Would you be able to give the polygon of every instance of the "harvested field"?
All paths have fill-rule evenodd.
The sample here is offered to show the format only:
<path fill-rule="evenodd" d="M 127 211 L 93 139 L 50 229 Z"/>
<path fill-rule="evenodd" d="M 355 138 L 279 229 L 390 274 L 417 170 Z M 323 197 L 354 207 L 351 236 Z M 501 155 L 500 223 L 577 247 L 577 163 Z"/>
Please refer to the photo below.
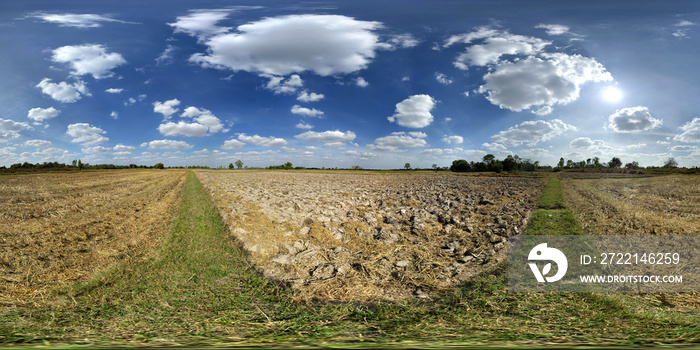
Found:
<path fill-rule="evenodd" d="M 583 228 L 584 234 L 612 234 L 616 235 L 635 234 L 694 235 L 700 233 L 700 183 L 697 176 L 677 175 L 639 178 L 571 179 L 562 181 L 562 187 L 565 200 Z"/>
<path fill-rule="evenodd" d="M 184 171 L 110 171 L 49 174 L 9 175 L 0 177 L 0 305 L 32 304 L 47 299 L 56 288 L 67 283 L 83 280 L 116 262 L 152 253 L 160 241 L 172 209 L 178 202 L 180 191 L 188 173 Z"/>
<path fill-rule="evenodd" d="M 434 291 L 443 290 L 491 267 L 505 258 L 507 236 L 523 232 L 538 195 L 544 187 L 545 179 L 472 177 L 449 174 L 405 174 L 329 173 L 243 171 L 197 171 L 197 175 L 214 200 L 232 233 L 241 240 L 251 256 L 251 261 L 269 277 L 286 282 L 300 290 L 303 298 L 320 298 L 334 300 L 402 299 L 408 296 L 429 297 Z"/>

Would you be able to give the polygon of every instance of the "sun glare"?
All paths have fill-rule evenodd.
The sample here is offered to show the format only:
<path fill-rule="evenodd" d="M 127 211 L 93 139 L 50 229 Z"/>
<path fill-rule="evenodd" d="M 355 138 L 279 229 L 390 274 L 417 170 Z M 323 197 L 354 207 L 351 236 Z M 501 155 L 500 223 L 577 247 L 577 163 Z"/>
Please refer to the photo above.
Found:
<path fill-rule="evenodd" d="M 604 99 L 610 102 L 615 102 L 619 101 L 622 97 L 622 92 L 618 89 L 614 87 L 608 87 L 603 90 L 602 95 Z"/>

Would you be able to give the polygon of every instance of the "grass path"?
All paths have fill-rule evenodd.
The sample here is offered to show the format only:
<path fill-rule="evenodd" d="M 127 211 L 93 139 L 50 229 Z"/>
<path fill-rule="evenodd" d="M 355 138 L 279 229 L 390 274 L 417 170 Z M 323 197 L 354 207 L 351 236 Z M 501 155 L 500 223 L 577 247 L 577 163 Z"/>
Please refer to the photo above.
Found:
<path fill-rule="evenodd" d="M 575 217 L 566 207 L 563 197 L 560 180 L 555 176 L 551 176 L 545 190 L 539 199 L 536 208 L 531 217 L 528 229 L 524 234 L 537 235 L 577 235 L 582 233 L 581 228 L 577 222 Z"/>
<path fill-rule="evenodd" d="M 543 342 L 628 344 L 662 342 L 700 342 L 697 319 L 687 318 L 655 308 L 653 312 L 635 313 L 624 301 L 587 293 L 507 293 L 505 265 L 484 274 L 434 300 L 414 300 L 397 303 L 353 304 L 331 304 L 309 301 L 299 302 L 292 291 L 274 284 L 261 277 L 248 265 L 245 253 L 232 237 L 222 221 L 214 205 L 194 174 L 190 173 L 182 193 L 181 205 L 174 216 L 168 237 L 158 255 L 149 261 L 119 266 L 65 292 L 63 297 L 43 307 L 8 310 L 0 310 L 0 343 L 15 345 L 25 342 L 31 345 L 54 344 L 131 345 L 245 345 L 286 344 L 317 346 L 324 343 L 339 347 L 375 346 L 379 345 L 400 348 L 434 345 L 496 344 L 500 346 L 509 343 L 524 345 Z"/>

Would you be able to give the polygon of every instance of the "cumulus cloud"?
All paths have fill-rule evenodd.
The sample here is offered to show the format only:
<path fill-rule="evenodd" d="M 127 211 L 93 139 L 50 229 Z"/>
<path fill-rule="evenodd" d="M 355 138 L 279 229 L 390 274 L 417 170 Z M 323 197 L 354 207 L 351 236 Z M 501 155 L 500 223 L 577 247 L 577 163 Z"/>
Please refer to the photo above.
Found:
<path fill-rule="evenodd" d="M 193 146 L 184 141 L 180 141 L 163 139 L 164 140 L 155 140 L 145 143 L 141 144 L 141 147 L 147 147 L 150 149 L 175 149 L 180 150 L 189 149 L 193 147 Z"/>
<path fill-rule="evenodd" d="M 396 105 L 395 114 L 387 118 L 391 122 L 395 122 L 399 125 L 406 127 L 417 128 L 427 127 L 433 120 L 432 114 L 430 113 L 437 101 L 427 94 L 423 94 L 421 95 L 414 95 L 397 104 Z"/>
<path fill-rule="evenodd" d="M 680 134 L 675 136 L 673 140 L 686 143 L 696 143 L 700 142 L 700 118 L 696 117 L 689 122 L 678 128 L 684 132 Z"/>
<path fill-rule="evenodd" d="M 41 88 L 43 93 L 60 102 L 71 103 L 75 102 L 85 96 L 91 96 L 84 82 L 79 80 L 72 84 L 61 82 L 57 84 L 51 82 L 50 78 L 45 78 L 35 87 Z"/>
<path fill-rule="evenodd" d="M 440 83 L 446 85 L 453 83 L 453 80 L 449 79 L 446 75 L 442 73 L 436 72 L 435 75 L 435 79 Z"/>
<path fill-rule="evenodd" d="M 208 52 L 195 54 L 189 60 L 207 67 L 224 68 L 281 76 L 309 71 L 322 76 L 351 73 L 365 68 L 375 56 L 375 51 L 382 46 L 377 36 L 373 31 L 382 27 L 380 22 L 358 21 L 353 18 L 339 15 L 313 15 L 307 14 L 272 17 L 238 26 L 235 32 L 220 33 L 207 39 Z"/>
<path fill-rule="evenodd" d="M 548 121 L 526 121 L 505 131 L 501 131 L 496 135 L 492 136 L 492 140 L 508 147 L 515 147 L 526 143 L 530 146 L 533 146 L 540 142 L 547 141 L 568 131 L 578 130 L 575 126 L 567 124 L 558 119 Z"/>
<path fill-rule="evenodd" d="M 652 130 L 662 124 L 662 120 L 653 118 L 647 107 L 637 106 L 618 110 L 613 114 L 609 116 L 607 127 L 618 133 L 635 133 Z"/>
<path fill-rule="evenodd" d="M 280 147 L 286 145 L 287 141 L 282 138 L 277 138 L 273 136 L 268 137 L 264 137 L 257 135 L 249 136 L 243 133 L 238 135 L 238 140 L 243 142 L 266 147 Z"/>
<path fill-rule="evenodd" d="M 544 29 L 548 35 L 556 36 L 557 35 L 562 35 L 568 33 L 570 29 L 568 26 L 556 24 L 540 24 L 534 27 Z"/>
<path fill-rule="evenodd" d="M 102 45 L 90 44 L 85 45 L 69 46 L 64 46 L 53 50 L 52 61 L 59 63 L 65 63 L 70 65 L 72 69 L 71 74 L 78 76 L 89 74 L 96 79 L 100 79 L 113 76 L 115 74 L 111 70 L 127 62 L 119 53 L 108 53 Z"/>
<path fill-rule="evenodd" d="M 315 102 L 321 100 L 325 97 L 324 94 L 319 94 L 311 92 L 311 93 L 304 91 L 298 95 L 297 100 L 304 102 Z"/>
<path fill-rule="evenodd" d="M 180 104 L 180 101 L 176 99 L 172 99 L 164 102 L 157 101 L 153 103 L 154 107 L 154 112 L 160 113 L 164 116 L 166 120 L 169 119 L 172 114 L 176 113 L 180 109 L 174 108 Z"/>
<path fill-rule="evenodd" d="M 465 70 L 471 65 L 480 66 L 497 63 L 503 55 L 532 55 L 540 52 L 547 46 L 552 43 L 538 38 L 511 34 L 507 32 L 494 30 L 487 28 L 482 28 L 474 32 L 466 34 L 454 36 L 448 39 L 444 46 L 447 47 L 459 42 L 467 44 L 471 44 L 477 40 L 481 40 L 482 44 L 475 44 L 468 47 L 465 52 L 460 54 L 453 63 L 457 68 Z"/>
<path fill-rule="evenodd" d="M 103 22 L 132 23 L 110 18 L 111 17 L 95 14 L 75 14 L 71 13 L 57 14 L 53 14 L 40 12 L 32 15 L 30 17 L 40 18 L 45 22 L 57 24 L 64 27 L 87 28 L 94 28 L 101 27 Z"/>
<path fill-rule="evenodd" d="M 306 123 L 302 121 L 301 121 L 295 125 L 296 128 L 301 129 L 312 129 L 314 126 L 310 124 Z"/>
<path fill-rule="evenodd" d="M 37 107 L 38 108 L 32 108 L 28 113 L 28 118 L 40 123 L 44 121 L 56 117 L 62 112 L 52 107 L 46 109 Z"/>
<path fill-rule="evenodd" d="M 447 47 L 460 43 L 467 44 L 466 51 L 459 55 L 453 63 L 458 68 L 465 70 L 472 66 L 488 66 L 488 73 L 483 77 L 485 82 L 477 91 L 486 95 L 487 99 L 495 105 L 518 112 L 532 108 L 532 112 L 538 115 L 546 115 L 552 112 L 551 106 L 558 104 L 566 104 L 578 99 L 581 85 L 587 82 L 611 81 L 612 77 L 605 67 L 594 59 L 576 54 L 554 53 L 543 51 L 551 42 L 534 37 L 515 35 L 508 32 L 486 27 L 482 27 L 475 31 L 450 37 L 442 47 Z M 567 32 L 568 28 L 554 25 L 539 25 L 553 34 L 559 35 Z"/>
<path fill-rule="evenodd" d="M 133 146 L 124 145 L 120 143 L 113 147 L 113 150 L 116 152 L 131 152 L 135 150 L 137 148 Z"/>
<path fill-rule="evenodd" d="M 400 147 L 422 147 L 427 146 L 427 142 L 423 139 L 428 135 L 420 132 L 415 133 L 395 132 L 389 135 L 375 139 L 374 144 L 367 145 L 367 147 L 373 150 L 384 151 L 398 151 Z"/>
<path fill-rule="evenodd" d="M 80 143 L 84 145 L 95 145 L 109 141 L 109 138 L 102 135 L 107 132 L 98 127 L 93 126 L 87 123 L 76 123 L 68 125 L 66 134 L 74 138 L 70 142 L 76 143 Z"/>
<path fill-rule="evenodd" d="M 297 90 L 303 86 L 303 81 L 299 75 L 294 74 L 285 80 L 283 77 L 266 74 L 263 74 L 263 76 L 271 80 L 264 87 L 271 90 L 276 94 L 291 94 L 296 93 Z"/>
<path fill-rule="evenodd" d="M 187 107 L 180 116 L 183 118 L 193 118 L 195 122 L 189 122 L 181 120 L 176 123 L 171 121 L 159 125 L 158 131 L 165 136 L 174 136 L 179 135 L 195 137 L 207 136 L 214 133 L 223 132 L 227 132 L 220 120 L 207 109 L 200 109 L 196 107 Z M 160 106 L 164 115 L 172 111 L 172 103 L 170 107 L 162 105 Z M 173 100 L 165 102 L 171 102 Z"/>
<path fill-rule="evenodd" d="M 319 117 L 323 116 L 324 112 L 316 109 L 311 109 L 297 105 L 294 105 L 291 109 L 292 113 L 301 115 L 309 117 Z"/>
<path fill-rule="evenodd" d="M 557 53 L 555 54 L 543 54 L 543 58 L 533 57 L 513 62 L 506 62 L 495 65 L 494 70 L 484 76 L 485 84 L 479 87 L 479 92 L 486 94 L 488 100 L 495 105 L 518 112 L 532 107 L 549 106 L 556 104 L 566 104 L 578 99 L 581 85 L 589 81 L 599 82 L 612 80 L 612 77 L 599 62 L 594 59 L 581 56 Z M 539 109 L 535 111 L 540 114 L 547 114 L 552 109 Z"/>
<path fill-rule="evenodd" d="M 481 147 L 493 151 L 499 151 L 506 150 L 506 147 L 503 145 L 495 142 L 493 143 L 488 143 L 484 142 L 486 143 L 482 143 Z"/>
<path fill-rule="evenodd" d="M 105 92 L 113 94 L 117 94 L 122 92 L 124 90 L 120 88 L 108 88 L 110 89 L 106 89 Z"/>
<path fill-rule="evenodd" d="M 92 146 L 94 147 L 90 147 L 82 148 L 81 152 L 88 154 L 104 154 L 109 153 L 113 150 L 111 148 L 102 146 Z"/>
<path fill-rule="evenodd" d="M 480 150 L 466 150 L 459 147 L 454 148 L 446 149 L 435 148 L 422 150 L 420 154 L 427 157 L 446 156 L 448 155 L 453 156 L 461 156 L 465 155 L 470 156 L 482 156 L 487 154 L 487 152 Z"/>
<path fill-rule="evenodd" d="M 369 84 L 363 77 L 359 77 L 355 79 L 356 86 L 363 88 L 367 87 Z"/>
<path fill-rule="evenodd" d="M 174 33 L 184 33 L 199 38 L 200 41 L 212 36 L 225 33 L 229 31 L 232 27 L 222 27 L 217 25 L 219 21 L 226 19 L 231 11 L 230 9 L 216 9 L 214 10 L 192 10 L 191 13 L 185 16 L 178 16 L 175 23 L 169 23 L 167 24 L 174 28 Z"/>
<path fill-rule="evenodd" d="M 604 141 L 600 140 L 593 140 L 587 137 L 580 137 L 571 141 L 569 145 L 571 148 L 584 150 L 597 149 L 606 148 L 610 147 L 605 145 Z"/>
<path fill-rule="evenodd" d="M 668 149 L 674 152 L 696 152 L 699 150 L 698 146 L 676 145 L 678 146 L 675 146 L 671 147 Z"/>
<path fill-rule="evenodd" d="M 340 142 L 340 143 L 354 140 L 356 136 L 355 132 L 350 131 L 342 132 L 338 130 L 332 131 L 326 131 L 320 132 L 308 131 L 301 134 L 295 135 L 295 138 L 304 140 L 308 141 L 330 143 Z"/>
<path fill-rule="evenodd" d="M 0 118 L 0 142 L 6 142 L 10 140 L 18 138 L 20 136 L 19 132 L 25 130 L 32 129 L 28 124 L 21 122 L 17 122 L 12 120 Z"/>
<path fill-rule="evenodd" d="M 392 50 L 399 48 L 408 48 L 417 46 L 420 42 L 410 34 L 398 34 L 400 35 L 395 35 L 390 38 L 385 44 L 384 48 Z"/>
<path fill-rule="evenodd" d="M 449 136 L 445 135 L 445 136 L 442 140 L 443 142 L 451 144 L 460 144 L 464 142 L 463 137 L 456 135 Z"/>
<path fill-rule="evenodd" d="M 174 53 L 177 49 L 175 46 L 171 45 L 167 45 L 166 49 L 155 59 L 156 63 L 160 65 L 163 64 L 167 64 L 172 62 Z"/>
<path fill-rule="evenodd" d="M 29 140 L 25 141 L 24 145 L 26 146 L 40 148 L 45 148 L 51 146 L 52 142 L 45 140 L 41 140 L 35 139 L 33 140 Z"/>
<path fill-rule="evenodd" d="M 245 143 L 238 140 L 232 139 L 231 140 L 227 140 L 223 142 L 225 143 L 221 146 L 221 149 L 230 150 L 237 149 L 241 149 L 245 144 Z"/>

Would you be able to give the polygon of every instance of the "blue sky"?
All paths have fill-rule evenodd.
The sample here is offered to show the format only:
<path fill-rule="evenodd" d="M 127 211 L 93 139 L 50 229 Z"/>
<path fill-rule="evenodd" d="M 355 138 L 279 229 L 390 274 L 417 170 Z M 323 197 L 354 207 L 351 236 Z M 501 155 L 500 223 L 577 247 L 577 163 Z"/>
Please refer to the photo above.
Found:
<path fill-rule="evenodd" d="M 225 166 L 239 159 L 247 166 L 266 166 L 288 162 L 307 167 L 401 168 L 408 161 L 413 167 L 449 166 L 454 159 L 478 160 L 489 152 L 501 159 L 511 153 L 552 165 L 562 157 L 577 161 L 598 156 L 604 162 L 615 156 L 644 165 L 659 165 L 672 156 L 683 166 L 700 166 L 700 71 L 696 68 L 700 50 L 700 2 L 680 1 L 333 1 L 308 2 L 272 1 L 237 2 L 227 1 L 0 1 L 0 163 L 84 160 L 89 163 L 191 165 Z"/>

